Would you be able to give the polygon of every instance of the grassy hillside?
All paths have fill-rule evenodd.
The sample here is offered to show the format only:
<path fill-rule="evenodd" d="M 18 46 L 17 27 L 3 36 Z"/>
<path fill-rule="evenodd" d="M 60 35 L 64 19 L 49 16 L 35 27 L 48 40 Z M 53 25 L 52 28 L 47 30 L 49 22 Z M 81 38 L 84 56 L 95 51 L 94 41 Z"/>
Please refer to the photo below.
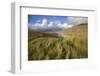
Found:
<path fill-rule="evenodd" d="M 87 35 L 87 24 L 82 24 L 75 26 L 71 28 L 58 31 L 55 33 L 45 33 L 37 32 L 30 30 L 28 32 L 28 60 L 45 60 L 60 59 L 72 59 L 87 58 L 88 56 L 88 49 L 87 49 L 88 47 L 87 38 L 88 40 Z"/>

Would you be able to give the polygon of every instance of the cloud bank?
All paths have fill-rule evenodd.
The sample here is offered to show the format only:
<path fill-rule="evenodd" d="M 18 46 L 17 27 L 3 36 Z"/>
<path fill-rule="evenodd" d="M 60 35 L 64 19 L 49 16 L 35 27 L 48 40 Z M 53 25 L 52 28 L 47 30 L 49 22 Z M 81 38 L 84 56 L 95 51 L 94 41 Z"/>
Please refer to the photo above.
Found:
<path fill-rule="evenodd" d="M 88 23 L 88 18 L 86 17 L 79 17 L 75 16 L 77 17 L 68 17 L 67 21 L 68 21 L 69 24 L 77 25 L 83 23 Z"/>
<path fill-rule="evenodd" d="M 66 23 L 59 23 L 61 22 L 56 23 L 52 21 L 48 22 L 48 20 L 47 19 L 43 19 L 41 23 L 38 21 L 36 23 L 31 25 L 33 27 L 30 27 L 34 30 L 39 31 L 54 31 L 62 29 L 66 29 L 72 27 L 74 25 L 69 25 Z"/>

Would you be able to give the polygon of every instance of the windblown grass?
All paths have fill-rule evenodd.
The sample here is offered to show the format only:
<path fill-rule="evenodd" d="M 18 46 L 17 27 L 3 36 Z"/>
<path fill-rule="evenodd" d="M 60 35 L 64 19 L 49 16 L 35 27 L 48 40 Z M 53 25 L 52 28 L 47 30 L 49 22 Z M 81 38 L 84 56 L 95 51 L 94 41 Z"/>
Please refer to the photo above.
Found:
<path fill-rule="evenodd" d="M 28 37 L 29 35 L 28 40 L 28 60 L 47 60 L 62 59 L 74 59 L 87 58 L 88 56 L 88 49 L 87 51 L 88 46 L 87 43 L 88 45 L 87 40 L 87 25 L 78 25 L 78 26 L 65 30 L 58 31 L 58 32 L 63 33 L 65 33 L 63 34 L 67 36 L 66 37 L 62 37 L 58 36 L 58 37 L 53 35 L 49 33 L 43 33 L 31 31 L 28 32 Z"/>

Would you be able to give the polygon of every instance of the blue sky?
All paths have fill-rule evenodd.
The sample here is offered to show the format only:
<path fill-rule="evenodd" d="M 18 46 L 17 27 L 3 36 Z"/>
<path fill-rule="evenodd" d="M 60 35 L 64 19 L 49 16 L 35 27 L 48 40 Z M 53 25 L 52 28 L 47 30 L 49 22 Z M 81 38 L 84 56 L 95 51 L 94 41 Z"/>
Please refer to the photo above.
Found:
<path fill-rule="evenodd" d="M 53 22 L 58 22 L 56 21 L 63 22 L 61 23 L 67 22 L 67 16 L 53 16 L 41 15 L 28 15 L 28 23 L 30 24 L 34 24 L 39 21 L 42 22 L 43 19 L 47 19 L 48 23 L 52 21 Z"/>

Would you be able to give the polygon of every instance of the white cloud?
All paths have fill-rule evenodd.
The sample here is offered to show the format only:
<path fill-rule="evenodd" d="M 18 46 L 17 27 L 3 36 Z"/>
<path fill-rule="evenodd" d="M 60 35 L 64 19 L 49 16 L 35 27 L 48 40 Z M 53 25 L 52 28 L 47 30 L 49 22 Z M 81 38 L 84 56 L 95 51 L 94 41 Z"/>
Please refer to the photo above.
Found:
<path fill-rule="evenodd" d="M 68 20 L 69 25 L 70 24 L 76 25 L 82 23 L 87 23 L 88 22 L 88 18 L 86 17 L 68 17 L 67 22 Z"/>
<path fill-rule="evenodd" d="M 68 24 L 66 23 L 65 22 L 62 26 L 62 27 L 67 28 Z"/>
<path fill-rule="evenodd" d="M 61 28 L 64 29 L 70 28 L 75 25 L 68 25 L 67 23 L 63 23 L 63 24 L 60 23 L 56 26 Z"/>
<path fill-rule="evenodd" d="M 48 28 L 53 27 L 53 22 L 52 21 L 48 24 Z"/>
<path fill-rule="evenodd" d="M 39 21 L 39 20 L 34 24 L 32 25 L 32 29 L 46 29 L 48 27 L 47 20 L 48 19 L 44 19 L 43 18 L 42 23 L 37 22 Z"/>
<path fill-rule="evenodd" d="M 41 26 L 43 27 L 47 27 L 48 26 L 47 21 L 47 19 L 43 19 L 42 22 Z"/>

